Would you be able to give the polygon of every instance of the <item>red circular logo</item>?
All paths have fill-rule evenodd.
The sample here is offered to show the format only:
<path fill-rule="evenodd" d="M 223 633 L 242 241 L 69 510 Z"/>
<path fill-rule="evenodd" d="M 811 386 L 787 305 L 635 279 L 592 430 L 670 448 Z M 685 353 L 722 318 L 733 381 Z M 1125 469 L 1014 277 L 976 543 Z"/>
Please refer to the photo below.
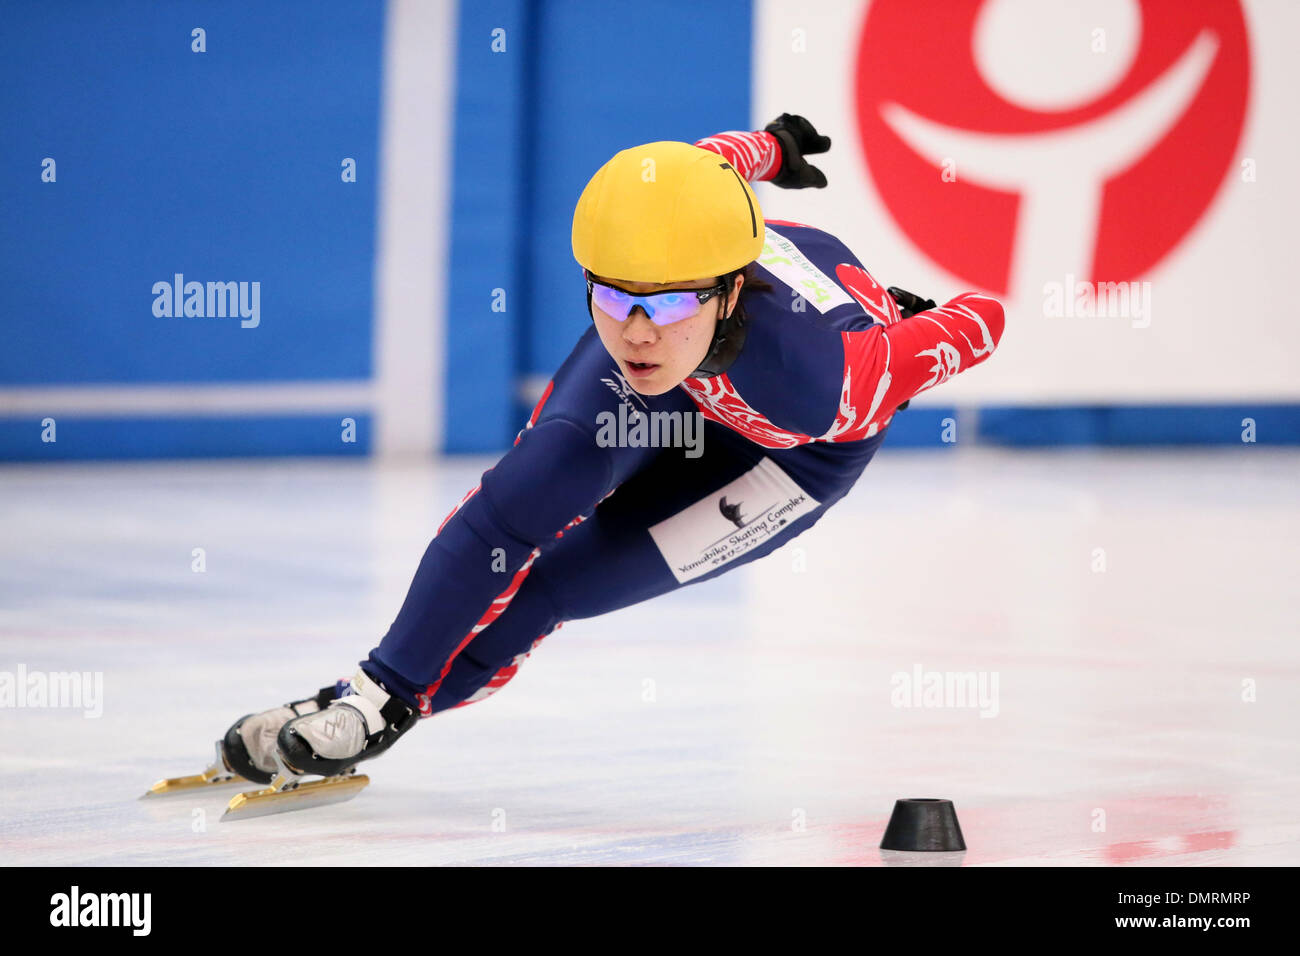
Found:
<path fill-rule="evenodd" d="M 1250 75 L 1246 26 L 1238 0 L 1113 0 L 1072 10 L 1039 0 L 874 0 L 863 23 L 855 72 L 856 106 L 863 152 L 881 198 L 903 232 L 935 262 L 978 288 L 1005 296 L 1042 243 L 1054 247 L 1065 269 L 1096 282 L 1129 281 L 1147 272 L 1182 241 L 1206 210 L 1231 166 L 1245 121 Z M 1050 44 L 1061 41 L 1063 53 L 1053 54 Z"/>

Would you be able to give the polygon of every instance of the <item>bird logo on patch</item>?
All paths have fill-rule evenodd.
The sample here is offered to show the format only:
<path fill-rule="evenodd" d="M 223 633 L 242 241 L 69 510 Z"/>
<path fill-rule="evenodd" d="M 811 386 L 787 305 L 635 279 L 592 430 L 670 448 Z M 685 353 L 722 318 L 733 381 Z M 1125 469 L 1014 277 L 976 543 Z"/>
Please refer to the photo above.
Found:
<path fill-rule="evenodd" d="M 745 524 L 741 516 L 740 509 L 743 502 L 739 502 L 734 504 L 729 504 L 725 496 L 719 500 L 719 510 L 723 517 L 735 524 L 737 528 L 743 528 Z"/>

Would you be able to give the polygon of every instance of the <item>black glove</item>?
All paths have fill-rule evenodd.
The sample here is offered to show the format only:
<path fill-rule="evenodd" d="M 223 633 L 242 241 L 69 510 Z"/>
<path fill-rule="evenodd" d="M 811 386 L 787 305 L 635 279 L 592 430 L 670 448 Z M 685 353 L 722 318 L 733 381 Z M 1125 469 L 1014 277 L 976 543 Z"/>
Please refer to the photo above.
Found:
<path fill-rule="evenodd" d="M 901 318 L 908 318 L 917 313 L 936 308 L 935 300 L 923 299 L 917 295 L 896 287 L 889 287 L 887 291 L 899 306 Z M 897 406 L 898 410 L 906 409 L 910 403 L 910 399 Z"/>
<path fill-rule="evenodd" d="M 917 295 L 896 287 L 889 287 L 887 291 L 899 306 L 902 318 L 908 318 L 917 313 L 936 308 L 937 304 L 934 300 L 924 299 Z"/>
<path fill-rule="evenodd" d="M 774 135 L 782 146 L 782 165 L 777 175 L 770 181 L 778 187 L 795 189 L 809 187 L 824 188 L 827 184 L 826 178 L 820 169 L 808 164 L 803 155 L 826 152 L 831 146 L 831 138 L 819 134 L 808 120 L 801 116 L 784 113 L 765 127 L 765 131 Z"/>

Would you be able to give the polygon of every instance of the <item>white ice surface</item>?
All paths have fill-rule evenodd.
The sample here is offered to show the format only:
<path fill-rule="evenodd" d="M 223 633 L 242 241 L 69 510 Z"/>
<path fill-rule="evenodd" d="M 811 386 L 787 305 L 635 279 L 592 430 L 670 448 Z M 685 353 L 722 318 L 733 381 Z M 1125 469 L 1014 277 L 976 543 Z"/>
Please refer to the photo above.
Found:
<path fill-rule="evenodd" d="M 201 770 L 215 740 L 237 716 L 306 695 L 352 669 L 389 626 L 431 533 L 491 460 L 465 459 L 403 469 L 309 462 L 9 466 L 0 470 L 0 672 L 102 672 L 102 717 L 69 708 L 0 707 L 0 864 L 829 864 L 868 865 L 1087 864 L 1300 864 L 1299 454 L 1249 445 L 1218 451 L 906 452 L 885 447 L 854 490 L 815 528 L 770 557 L 718 579 L 596 620 L 570 622 L 548 638 L 508 686 L 488 700 L 426 720 L 386 755 L 363 766 L 373 784 L 351 803 L 233 823 L 217 823 L 231 790 L 150 803 L 135 799 L 157 778 Z M 955 855 L 891 854 L 876 848 L 895 797 L 952 798 L 970 849 Z M 971 708 L 894 707 L 891 675 L 924 669 L 998 676 L 997 716 Z M 205 549 L 206 572 L 191 571 L 193 548 Z"/>

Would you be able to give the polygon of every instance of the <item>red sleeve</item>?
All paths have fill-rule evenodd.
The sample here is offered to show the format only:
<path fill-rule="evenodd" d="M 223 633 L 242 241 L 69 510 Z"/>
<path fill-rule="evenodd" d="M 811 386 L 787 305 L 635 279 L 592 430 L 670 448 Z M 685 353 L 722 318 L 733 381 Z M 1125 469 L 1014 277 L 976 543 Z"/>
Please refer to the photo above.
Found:
<path fill-rule="evenodd" d="M 780 143 L 772 134 L 762 131 L 751 132 L 727 131 L 696 141 L 695 146 L 717 152 L 730 162 L 741 176 L 750 182 L 769 180 L 779 172 L 782 159 Z"/>
<path fill-rule="evenodd" d="M 984 361 L 997 348 L 1005 328 L 1004 308 L 996 299 L 974 292 L 963 293 L 937 308 L 901 319 L 892 298 L 861 267 L 841 265 L 837 271 L 843 282 L 846 267 L 854 271 L 854 281 L 845 283 L 864 309 L 881 323 L 864 330 L 841 333 L 845 352 L 845 374 L 839 415 L 832 431 L 837 441 L 867 438 L 888 423 L 899 404 Z"/>

